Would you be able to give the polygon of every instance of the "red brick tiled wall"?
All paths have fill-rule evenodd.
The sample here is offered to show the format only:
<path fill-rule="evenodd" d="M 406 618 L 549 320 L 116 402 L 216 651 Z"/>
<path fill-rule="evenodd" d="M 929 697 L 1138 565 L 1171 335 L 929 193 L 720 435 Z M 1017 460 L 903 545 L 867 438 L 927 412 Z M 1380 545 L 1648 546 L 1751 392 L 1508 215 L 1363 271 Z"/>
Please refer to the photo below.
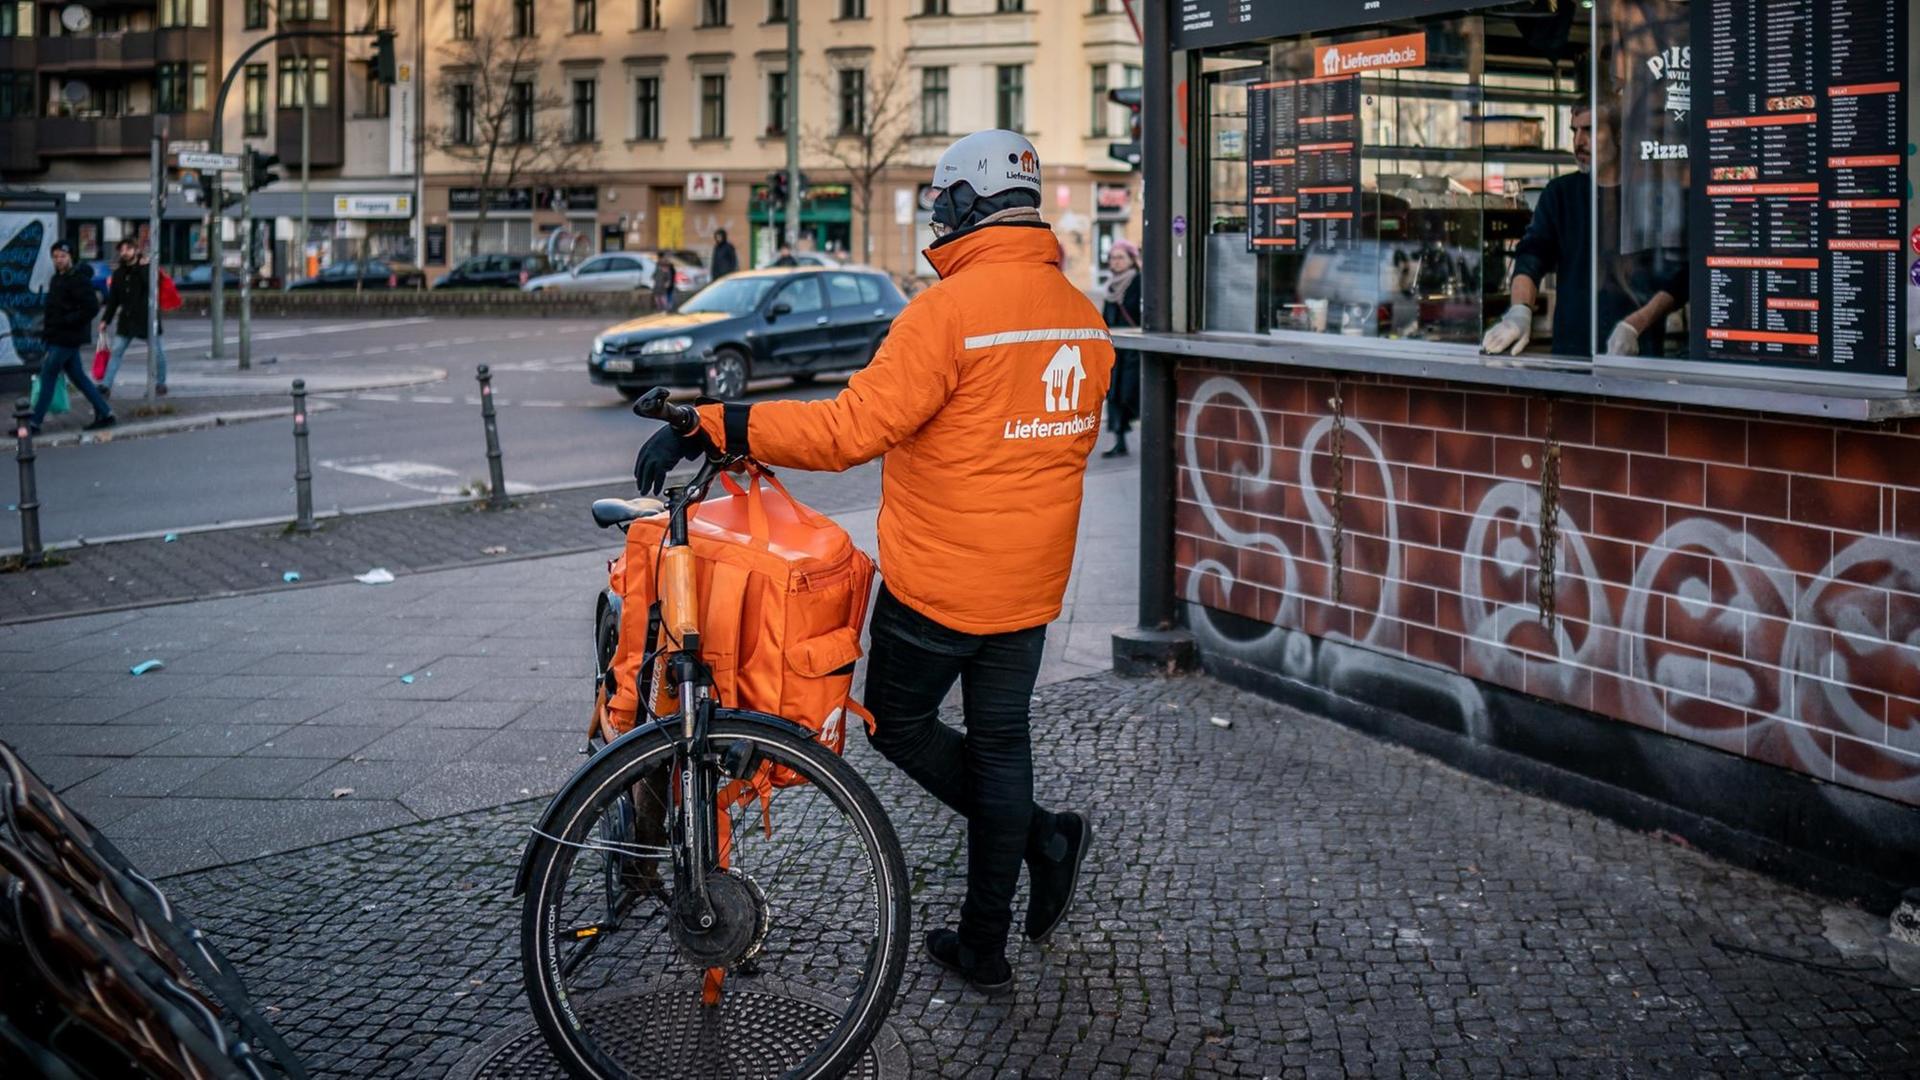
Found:
<path fill-rule="evenodd" d="M 1180 597 L 1272 625 L 1277 650 L 1291 633 L 1347 643 L 1578 708 L 1920 806 L 1920 425 L 1843 425 L 1693 409 L 1542 396 L 1411 380 L 1347 380 L 1255 365 L 1187 363 L 1178 376 L 1176 583 Z M 1553 630 L 1539 617 L 1542 464 L 1549 445 L 1559 446 Z M 1333 600 L 1335 387 L 1344 398 L 1341 598 Z"/>

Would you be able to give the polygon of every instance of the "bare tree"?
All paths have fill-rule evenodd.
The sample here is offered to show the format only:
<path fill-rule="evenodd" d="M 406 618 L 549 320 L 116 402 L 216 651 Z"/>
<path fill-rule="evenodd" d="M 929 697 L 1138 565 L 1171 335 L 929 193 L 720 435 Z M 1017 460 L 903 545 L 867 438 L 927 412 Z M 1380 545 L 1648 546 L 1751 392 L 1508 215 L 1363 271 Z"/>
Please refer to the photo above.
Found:
<path fill-rule="evenodd" d="M 913 139 L 912 114 L 916 100 L 906 56 L 903 52 L 881 66 L 860 68 L 843 65 L 813 76 L 815 83 L 827 89 L 834 104 L 832 124 L 808 129 L 806 139 L 809 156 L 825 159 L 848 173 L 853 205 L 861 220 L 861 249 L 863 262 L 873 260 L 872 221 L 874 189 L 887 170 L 905 158 Z M 859 71 L 858 86 L 847 86 L 845 71 Z"/>
<path fill-rule="evenodd" d="M 540 89 L 536 78 L 543 57 L 538 37 L 512 34 L 512 16 L 498 3 L 489 14 L 476 13 L 470 35 L 440 44 L 440 73 L 431 91 L 445 123 L 425 125 L 425 141 L 430 149 L 470 169 L 480 198 L 468 254 L 476 253 L 494 193 L 537 181 L 552 183 L 580 170 L 594 155 L 593 143 L 576 140 L 569 122 L 567 99 L 556 89 Z"/>

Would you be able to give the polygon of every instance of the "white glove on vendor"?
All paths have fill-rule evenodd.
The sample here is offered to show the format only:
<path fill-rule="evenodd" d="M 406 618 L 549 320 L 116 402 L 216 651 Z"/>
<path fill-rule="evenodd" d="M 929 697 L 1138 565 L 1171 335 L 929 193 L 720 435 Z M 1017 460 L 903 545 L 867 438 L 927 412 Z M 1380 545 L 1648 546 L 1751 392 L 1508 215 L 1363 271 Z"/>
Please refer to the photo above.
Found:
<path fill-rule="evenodd" d="M 1507 352 L 1517 356 L 1525 350 L 1530 341 L 1533 312 L 1527 305 L 1515 303 L 1511 306 L 1498 322 L 1488 329 L 1483 339 L 1482 348 L 1484 353 L 1495 354 Z"/>
<path fill-rule="evenodd" d="M 1606 348 L 1608 354 L 1622 356 L 1637 356 L 1640 352 L 1640 335 L 1630 324 L 1623 320 L 1615 324 L 1608 338 Z"/>

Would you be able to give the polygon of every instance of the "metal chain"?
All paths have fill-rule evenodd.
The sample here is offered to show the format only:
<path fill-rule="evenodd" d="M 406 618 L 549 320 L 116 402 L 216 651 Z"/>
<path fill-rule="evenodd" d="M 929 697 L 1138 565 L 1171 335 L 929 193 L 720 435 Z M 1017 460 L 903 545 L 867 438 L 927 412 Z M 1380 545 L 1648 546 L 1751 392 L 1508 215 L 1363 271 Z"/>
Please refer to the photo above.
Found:
<path fill-rule="evenodd" d="M 1545 425 L 1541 464 L 1538 533 L 1538 592 L 1537 599 L 1540 621 L 1551 632 L 1556 620 L 1556 573 L 1558 538 L 1558 506 L 1560 494 L 1560 447 L 1555 428 L 1554 398 L 1548 395 L 1545 399 Z"/>
<path fill-rule="evenodd" d="M 1342 602 L 1343 592 L 1344 532 L 1344 491 L 1346 418 L 1344 412 L 1344 387 L 1340 381 L 1335 381 L 1333 397 L 1329 401 L 1333 414 L 1333 425 L 1331 433 L 1331 458 L 1332 480 L 1331 506 L 1332 514 L 1331 577 L 1330 581 L 1332 602 L 1337 606 Z"/>

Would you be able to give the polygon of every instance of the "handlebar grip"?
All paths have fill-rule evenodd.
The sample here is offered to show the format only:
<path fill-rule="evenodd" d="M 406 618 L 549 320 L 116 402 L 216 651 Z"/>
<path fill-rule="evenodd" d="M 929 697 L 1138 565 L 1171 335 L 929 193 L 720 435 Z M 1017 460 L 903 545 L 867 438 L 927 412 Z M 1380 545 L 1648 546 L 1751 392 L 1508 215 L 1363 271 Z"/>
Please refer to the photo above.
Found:
<path fill-rule="evenodd" d="M 668 399 L 668 390 L 663 387 L 654 387 L 636 400 L 632 408 L 635 415 L 665 422 L 679 435 L 688 435 L 699 428 L 699 418 L 697 412 L 689 406 L 672 404 Z"/>

